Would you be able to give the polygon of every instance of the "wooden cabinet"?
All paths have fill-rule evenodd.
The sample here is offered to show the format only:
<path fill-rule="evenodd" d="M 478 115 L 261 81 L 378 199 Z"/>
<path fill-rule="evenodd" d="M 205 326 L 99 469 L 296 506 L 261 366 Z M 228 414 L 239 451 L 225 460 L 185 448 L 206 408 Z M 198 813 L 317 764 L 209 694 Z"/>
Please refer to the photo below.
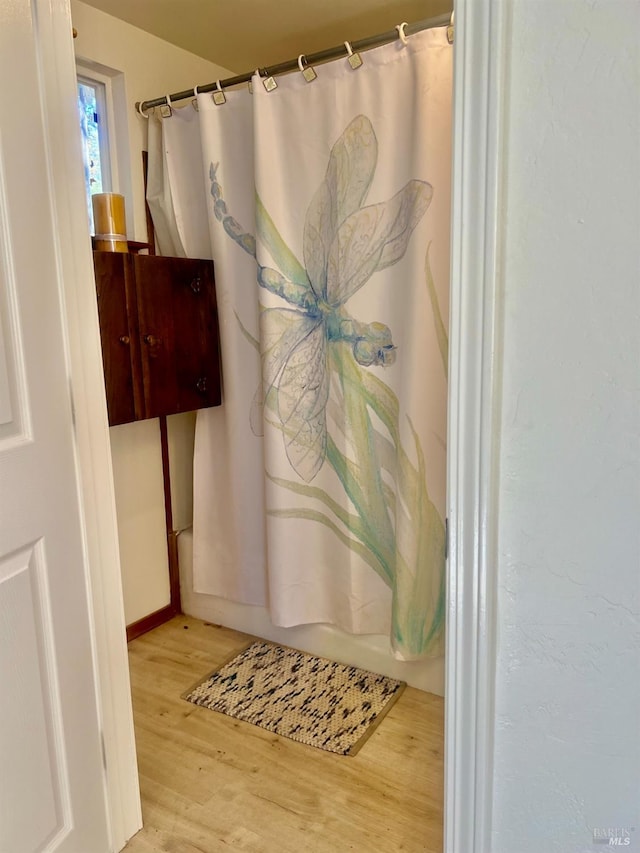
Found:
<path fill-rule="evenodd" d="M 109 422 L 112 425 L 218 405 L 221 401 L 218 324 L 212 261 L 95 251 L 94 260 Z"/>

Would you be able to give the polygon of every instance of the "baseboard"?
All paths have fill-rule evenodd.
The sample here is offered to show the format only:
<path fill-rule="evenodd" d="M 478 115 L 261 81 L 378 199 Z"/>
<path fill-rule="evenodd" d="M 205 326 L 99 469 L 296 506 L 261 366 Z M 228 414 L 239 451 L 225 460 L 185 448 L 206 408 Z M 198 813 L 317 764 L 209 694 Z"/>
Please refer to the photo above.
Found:
<path fill-rule="evenodd" d="M 157 610 L 126 627 L 127 643 L 147 632 L 170 620 L 181 612 L 173 603 Z"/>

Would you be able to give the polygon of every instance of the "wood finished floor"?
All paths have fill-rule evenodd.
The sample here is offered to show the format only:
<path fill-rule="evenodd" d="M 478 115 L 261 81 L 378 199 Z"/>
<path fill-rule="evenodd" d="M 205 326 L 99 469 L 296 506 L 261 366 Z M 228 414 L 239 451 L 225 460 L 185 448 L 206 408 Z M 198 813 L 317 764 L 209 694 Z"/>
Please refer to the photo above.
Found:
<path fill-rule="evenodd" d="M 257 853 L 393 853 L 397 851 L 442 853 L 443 781 L 443 699 L 408 687 L 355 757 L 343 757 L 308 747 L 181 700 L 181 693 L 247 645 L 252 638 L 239 632 L 181 616 L 129 643 L 129 651 L 144 827 L 124 848 L 129 853 L 214 853 L 232 848 Z"/>

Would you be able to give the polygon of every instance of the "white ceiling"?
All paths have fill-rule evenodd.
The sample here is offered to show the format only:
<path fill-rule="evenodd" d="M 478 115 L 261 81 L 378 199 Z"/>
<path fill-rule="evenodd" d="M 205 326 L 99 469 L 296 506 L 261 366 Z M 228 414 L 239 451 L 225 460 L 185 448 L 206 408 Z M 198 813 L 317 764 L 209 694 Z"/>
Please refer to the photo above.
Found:
<path fill-rule="evenodd" d="M 451 11 L 453 0 L 223 0 L 101 0 L 83 0 L 88 4 L 239 74 L 260 67 L 267 67 L 296 57 L 302 53 L 307 54 L 390 30 L 403 21 L 411 23 Z"/>

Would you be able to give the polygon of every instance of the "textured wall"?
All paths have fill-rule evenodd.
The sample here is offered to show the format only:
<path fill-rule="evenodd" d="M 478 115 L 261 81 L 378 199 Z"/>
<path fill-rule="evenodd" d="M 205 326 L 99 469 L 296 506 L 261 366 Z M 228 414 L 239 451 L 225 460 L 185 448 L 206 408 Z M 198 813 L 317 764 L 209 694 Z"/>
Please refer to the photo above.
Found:
<path fill-rule="evenodd" d="M 513 0 L 507 133 L 504 295 L 504 376 L 500 489 L 497 705 L 493 853 L 536 853 L 594 851 L 593 829 L 620 827 L 623 849 L 640 850 L 640 679 L 638 635 L 638 596 L 640 580 L 640 480 L 638 443 L 640 430 L 640 166 L 640 5 L 632 0 Z"/>

